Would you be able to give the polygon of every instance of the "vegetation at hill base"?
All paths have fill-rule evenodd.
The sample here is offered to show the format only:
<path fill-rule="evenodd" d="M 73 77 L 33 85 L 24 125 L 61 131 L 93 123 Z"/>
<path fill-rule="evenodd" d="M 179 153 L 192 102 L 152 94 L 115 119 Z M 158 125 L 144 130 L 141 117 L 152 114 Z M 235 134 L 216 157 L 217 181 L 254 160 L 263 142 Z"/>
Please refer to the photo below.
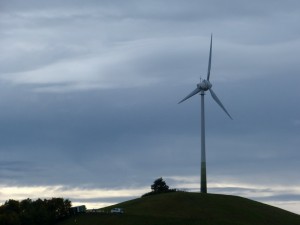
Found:
<path fill-rule="evenodd" d="M 93 213 L 77 215 L 57 224 L 58 225 L 84 225 L 88 224 L 93 225 L 98 225 L 102 224 L 109 225 L 194 225 L 270 225 L 300 225 L 300 215 L 294 214 L 290 212 L 271 206 L 241 197 L 224 195 L 181 192 L 172 192 L 148 196 L 128 201 L 108 207 L 104 208 L 105 212 L 117 207 L 124 209 L 125 213 L 121 215 Z"/>
<path fill-rule="evenodd" d="M 70 215 L 71 202 L 62 198 L 53 198 L 51 199 L 43 199 L 45 200 L 38 199 L 35 201 L 30 200 L 32 199 L 27 199 L 20 201 L 13 200 L 11 199 L 5 202 L 0 208 L 0 225 L 51 225 L 66 218 Z"/>

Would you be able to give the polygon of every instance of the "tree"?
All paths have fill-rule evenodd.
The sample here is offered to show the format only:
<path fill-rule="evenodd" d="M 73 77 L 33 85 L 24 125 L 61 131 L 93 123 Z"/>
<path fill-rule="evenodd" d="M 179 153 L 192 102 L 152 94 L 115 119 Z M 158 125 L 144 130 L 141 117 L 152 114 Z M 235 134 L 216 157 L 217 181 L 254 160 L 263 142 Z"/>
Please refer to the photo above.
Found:
<path fill-rule="evenodd" d="M 168 192 L 169 190 L 169 186 L 165 184 L 167 183 L 161 178 L 163 177 L 156 179 L 151 187 L 152 191 L 157 193 L 160 192 Z"/>
<path fill-rule="evenodd" d="M 44 200 L 45 203 L 47 208 L 51 215 L 51 218 L 57 221 L 65 218 L 68 216 L 69 216 L 71 206 L 71 202 L 67 199 L 65 200 L 62 198 L 53 198 L 49 200 Z"/>
<path fill-rule="evenodd" d="M 9 200 L 4 203 L 4 207 L 6 211 L 13 212 L 18 213 L 16 214 L 20 213 L 20 205 L 19 201 L 18 201 L 11 199 Z"/>
<path fill-rule="evenodd" d="M 164 193 L 175 192 L 178 190 L 176 189 L 169 189 L 169 186 L 165 184 L 167 183 L 161 178 L 157 178 L 151 186 L 151 190 L 153 191 L 143 194 L 142 197 Z"/>

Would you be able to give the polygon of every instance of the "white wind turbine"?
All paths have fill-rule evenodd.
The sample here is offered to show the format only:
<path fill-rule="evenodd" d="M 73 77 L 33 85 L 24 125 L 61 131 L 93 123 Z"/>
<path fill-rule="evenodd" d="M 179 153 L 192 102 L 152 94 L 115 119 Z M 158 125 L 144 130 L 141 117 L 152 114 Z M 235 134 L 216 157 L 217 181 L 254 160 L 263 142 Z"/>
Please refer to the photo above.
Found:
<path fill-rule="evenodd" d="M 210 78 L 211 63 L 212 51 L 212 35 L 211 33 L 210 49 L 208 65 L 207 78 L 206 80 L 200 78 L 200 83 L 197 84 L 197 88 L 188 95 L 182 100 L 177 104 L 179 104 L 184 101 L 188 99 L 198 93 L 201 95 L 201 193 L 207 193 L 207 189 L 206 170 L 206 163 L 205 144 L 205 118 L 204 103 L 204 99 L 205 91 L 209 90 L 212 97 L 216 102 L 224 111 L 228 116 L 232 119 L 232 118 L 225 108 L 212 89 L 212 85 L 209 80 Z"/>

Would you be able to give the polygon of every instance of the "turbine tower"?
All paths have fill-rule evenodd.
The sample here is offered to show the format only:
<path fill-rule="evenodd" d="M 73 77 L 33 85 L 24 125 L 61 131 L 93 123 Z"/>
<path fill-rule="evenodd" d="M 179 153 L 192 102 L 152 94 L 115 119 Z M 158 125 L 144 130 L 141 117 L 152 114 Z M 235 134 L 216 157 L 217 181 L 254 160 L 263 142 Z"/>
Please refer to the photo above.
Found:
<path fill-rule="evenodd" d="M 197 88 L 188 95 L 182 100 L 177 104 L 179 104 L 193 96 L 197 94 L 198 92 L 201 96 L 201 189 L 201 193 L 207 193 L 207 189 L 206 170 L 206 162 L 205 141 L 205 119 L 204 102 L 205 91 L 209 90 L 212 97 L 216 102 L 224 111 L 228 116 L 229 116 L 231 120 L 232 118 L 225 108 L 212 89 L 212 85 L 209 80 L 210 78 L 211 65 L 212 49 L 212 33 L 211 35 L 210 46 L 209 59 L 208 64 L 207 79 L 205 80 L 200 78 L 200 83 L 197 84 Z"/>

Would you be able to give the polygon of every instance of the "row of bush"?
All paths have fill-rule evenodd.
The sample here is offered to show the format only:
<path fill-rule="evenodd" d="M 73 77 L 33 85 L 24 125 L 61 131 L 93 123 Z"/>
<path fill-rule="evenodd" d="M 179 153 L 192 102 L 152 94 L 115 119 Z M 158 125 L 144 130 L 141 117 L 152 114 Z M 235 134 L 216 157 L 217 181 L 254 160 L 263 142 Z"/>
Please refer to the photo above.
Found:
<path fill-rule="evenodd" d="M 34 201 L 30 199 L 27 199 L 20 201 L 13 200 L 11 199 L 5 202 L 0 208 L 0 225 L 50 225 L 54 224 L 59 221 L 66 218 L 70 215 L 71 202 L 67 199 L 59 198 L 53 198 L 51 199 L 38 199 Z"/>

